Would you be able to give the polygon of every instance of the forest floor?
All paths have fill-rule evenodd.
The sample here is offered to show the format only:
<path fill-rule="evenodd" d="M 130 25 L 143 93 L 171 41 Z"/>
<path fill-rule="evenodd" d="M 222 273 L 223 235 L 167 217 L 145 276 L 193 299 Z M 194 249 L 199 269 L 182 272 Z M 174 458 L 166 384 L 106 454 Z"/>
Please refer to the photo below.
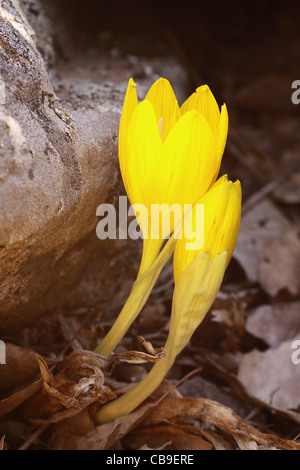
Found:
<path fill-rule="evenodd" d="M 139 364 L 137 360 L 144 349 L 136 338 L 141 335 L 156 348 L 163 346 L 167 336 L 173 289 L 172 264 L 168 263 L 156 284 L 145 308 L 121 343 L 117 354 L 109 362 L 95 357 L 91 352 L 109 329 L 126 299 L 129 279 L 124 279 L 124 286 L 109 305 L 80 306 L 72 310 L 59 310 L 9 338 L 7 353 L 15 363 L 8 378 L 10 385 L 0 396 L 0 434 L 2 449 L 163 449 L 169 450 L 235 449 L 300 449 L 300 354 L 296 354 L 300 347 L 300 221 L 299 217 L 300 197 L 300 106 L 292 103 L 292 83 L 299 78 L 300 44 L 297 17 L 292 7 L 288 10 L 279 2 L 265 2 L 252 8 L 245 2 L 244 8 L 234 1 L 215 15 L 216 1 L 208 8 L 181 17 L 179 9 L 160 8 L 159 20 L 156 11 L 138 11 L 125 22 L 114 23 L 109 5 L 98 25 L 97 47 L 103 60 L 112 60 L 116 57 L 143 64 L 155 60 L 158 70 L 171 56 L 178 61 L 188 77 L 189 87 L 187 95 L 203 83 L 208 83 L 219 103 L 226 102 L 230 118 L 229 135 L 220 173 L 241 181 L 243 192 L 242 222 L 237 245 L 219 294 L 210 311 L 156 392 L 132 414 L 96 428 L 92 420 L 100 398 L 103 402 L 123 393 L 144 377 L 151 364 Z M 89 16 L 81 20 L 85 25 L 77 39 L 79 52 L 85 48 L 95 24 Z M 133 78 L 137 81 L 147 73 L 144 64 Z M 122 351 L 138 351 L 132 360 L 122 356 Z M 84 377 L 83 382 L 74 379 L 74 375 Z"/>

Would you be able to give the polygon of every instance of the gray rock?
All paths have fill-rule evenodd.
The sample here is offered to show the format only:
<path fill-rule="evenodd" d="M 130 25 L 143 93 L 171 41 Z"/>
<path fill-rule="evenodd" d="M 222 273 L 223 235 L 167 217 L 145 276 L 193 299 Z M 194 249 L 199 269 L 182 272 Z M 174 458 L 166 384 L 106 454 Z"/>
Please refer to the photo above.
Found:
<path fill-rule="evenodd" d="M 0 323 L 2 332 L 17 328 L 43 312 L 61 305 L 68 291 L 75 283 L 91 258 L 99 257 L 99 264 L 107 266 L 108 249 L 105 243 L 100 243 L 95 234 L 96 208 L 100 203 L 110 200 L 120 192 L 121 185 L 118 172 L 117 147 L 118 112 L 100 113 L 96 110 L 82 109 L 70 113 L 60 104 L 50 83 L 45 65 L 36 47 L 32 31 L 15 2 L 3 1 L 0 22 L 2 40 L 1 55 L 1 77 L 4 84 L 0 112 L 0 247 Z M 99 291 L 103 279 L 107 274 L 106 269 L 98 279 Z M 111 257 L 115 250 L 110 246 Z"/>
<path fill-rule="evenodd" d="M 96 209 L 100 203 L 109 202 L 117 205 L 119 195 L 124 192 L 118 166 L 117 141 L 119 119 L 128 79 L 127 59 L 114 58 L 106 68 L 105 59 L 99 64 L 91 54 L 73 55 L 73 61 L 59 61 L 55 56 L 51 34 L 51 19 L 47 18 L 37 0 L 2 0 L 0 8 L 0 211 L 0 332 L 5 333 L 16 330 L 34 320 L 40 315 L 58 308 L 92 305 L 98 302 L 107 302 L 117 291 L 124 277 L 133 279 L 140 253 L 140 244 L 127 240 L 99 240 L 96 235 Z M 148 87 L 156 77 L 150 68 L 141 83 L 141 91 Z"/>

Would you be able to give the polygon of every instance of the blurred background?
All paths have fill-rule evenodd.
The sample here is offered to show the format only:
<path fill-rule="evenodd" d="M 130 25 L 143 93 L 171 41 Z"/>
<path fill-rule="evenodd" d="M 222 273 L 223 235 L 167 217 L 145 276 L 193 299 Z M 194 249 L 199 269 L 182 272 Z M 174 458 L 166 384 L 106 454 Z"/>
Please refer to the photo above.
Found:
<path fill-rule="evenodd" d="M 227 149 L 227 158 L 223 158 L 223 172 L 230 172 L 232 178 L 239 177 L 243 182 L 244 193 L 246 197 L 276 176 L 284 168 L 289 169 L 288 160 L 294 160 L 287 154 L 296 150 L 299 142 L 299 109 L 291 101 L 293 81 L 299 77 L 300 49 L 299 19 L 300 7 L 297 1 L 264 0 L 256 1 L 216 1 L 207 2 L 187 0 L 183 3 L 172 1 L 131 1 L 130 5 L 121 1 L 100 2 L 87 1 L 83 9 L 81 1 L 48 2 L 44 0 L 44 4 L 56 11 L 54 44 L 61 57 L 69 60 L 75 54 L 94 55 L 108 53 L 111 59 L 110 81 L 113 76 L 114 62 L 119 62 L 119 67 L 126 67 L 127 75 L 131 73 L 139 85 L 147 75 L 159 76 L 163 72 L 175 88 L 180 103 L 201 84 L 208 83 L 219 104 L 226 102 L 229 110 L 230 124 L 229 145 Z M 105 69 L 101 75 L 105 79 Z"/>

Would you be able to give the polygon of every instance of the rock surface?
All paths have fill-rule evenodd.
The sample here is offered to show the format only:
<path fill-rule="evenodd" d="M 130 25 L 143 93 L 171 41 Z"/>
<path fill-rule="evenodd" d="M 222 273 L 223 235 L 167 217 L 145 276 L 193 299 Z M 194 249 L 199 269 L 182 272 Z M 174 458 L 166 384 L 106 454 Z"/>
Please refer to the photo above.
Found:
<path fill-rule="evenodd" d="M 51 24 L 59 26 L 50 15 L 50 20 L 37 0 L 3 0 L 0 4 L 0 199 L 0 333 L 16 330 L 44 313 L 62 307 L 90 305 L 96 302 L 107 302 L 117 290 L 123 275 L 134 278 L 138 248 L 137 242 L 112 240 L 100 241 L 96 236 L 96 207 L 105 202 L 117 204 L 119 195 L 123 190 L 118 167 L 117 146 L 118 123 L 128 79 L 132 72 L 128 66 L 145 67 L 136 57 L 117 60 L 116 52 L 100 61 L 91 54 L 69 54 L 68 62 L 55 57 Z M 142 95 L 157 76 L 149 64 L 138 88 Z M 183 72 L 181 80 L 187 80 Z M 178 64 L 173 64 L 178 73 Z M 68 34 L 64 29 L 63 38 Z"/>

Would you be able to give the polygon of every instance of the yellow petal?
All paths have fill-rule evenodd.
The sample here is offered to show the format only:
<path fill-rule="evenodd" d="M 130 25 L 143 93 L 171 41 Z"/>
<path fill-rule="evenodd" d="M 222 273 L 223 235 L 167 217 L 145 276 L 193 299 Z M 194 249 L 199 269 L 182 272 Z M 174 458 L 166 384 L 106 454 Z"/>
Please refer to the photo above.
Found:
<path fill-rule="evenodd" d="M 233 253 L 239 231 L 241 215 L 241 186 L 239 181 L 234 182 L 228 181 L 226 176 L 224 176 L 221 183 L 212 187 L 211 192 L 210 191 L 203 196 L 202 201 L 204 205 L 204 211 L 206 210 L 204 231 L 205 245 L 213 260 L 217 257 L 220 252 L 227 250 L 227 265 L 229 262 Z"/>
<path fill-rule="evenodd" d="M 131 204 L 145 204 L 149 210 L 148 205 L 151 201 L 148 194 L 148 188 L 145 187 L 144 182 L 145 174 L 153 168 L 153 161 L 156 160 L 162 146 L 154 110 L 152 105 L 148 100 L 144 100 L 137 105 L 134 110 L 130 121 L 126 139 L 124 139 L 124 146 L 125 150 L 127 167 L 126 174 L 126 187 Z"/>
<path fill-rule="evenodd" d="M 214 134 L 216 136 L 218 135 L 219 129 L 220 113 L 218 105 L 210 89 L 206 84 L 197 88 L 195 92 L 185 101 L 181 107 L 181 112 L 183 114 L 191 110 L 196 110 L 203 115 L 203 116 L 208 122 L 211 127 Z"/>
<path fill-rule="evenodd" d="M 182 115 L 183 114 L 193 109 L 195 109 L 203 115 L 210 125 L 214 134 L 216 141 L 216 154 L 217 168 L 216 173 L 213 179 L 215 181 L 218 175 L 220 169 L 222 157 L 223 155 L 226 143 L 228 131 L 228 117 L 227 108 L 225 104 L 222 105 L 220 114 L 218 105 L 211 91 L 207 85 L 203 85 L 196 90 L 183 104 L 181 108 Z"/>
<path fill-rule="evenodd" d="M 200 249 L 192 250 L 186 250 L 186 244 L 187 238 L 191 242 L 195 241 L 195 237 L 192 237 L 189 232 L 184 231 L 183 237 L 177 241 L 174 256 L 174 277 L 175 283 L 180 274 L 192 261 L 198 253 L 205 250 L 208 251 L 213 261 L 222 251 L 228 252 L 227 261 L 228 264 L 230 260 L 236 243 L 240 224 L 241 212 L 241 186 L 238 180 L 234 183 L 227 180 L 227 176 L 222 176 L 212 187 L 196 204 L 204 204 L 204 244 Z M 189 217 L 194 217 L 195 209 L 195 205 Z M 190 223 L 185 226 L 189 227 Z M 203 227 L 199 227 L 200 231 Z"/>
<path fill-rule="evenodd" d="M 223 252 L 212 262 L 208 252 L 200 252 L 180 275 L 175 285 L 173 297 L 171 318 L 169 334 L 167 342 L 164 348 L 166 352 L 174 356 L 178 354 L 188 343 L 192 335 L 203 319 L 213 303 L 220 288 L 226 268 L 227 258 L 227 253 Z"/>
<path fill-rule="evenodd" d="M 119 149 L 119 158 L 120 168 L 123 180 L 126 179 L 126 170 L 127 164 L 125 154 L 126 156 L 125 150 L 128 128 L 133 112 L 138 103 L 138 101 L 136 89 L 136 85 L 132 78 L 130 78 L 128 84 L 124 102 L 120 121 L 119 130 L 119 139 L 118 143 Z"/>
<path fill-rule="evenodd" d="M 197 111 L 191 111 L 179 119 L 170 132 L 162 147 L 160 153 L 154 156 L 153 166 L 147 180 L 147 188 L 153 203 L 160 204 L 163 202 L 171 206 L 174 204 L 193 204 L 206 192 L 210 185 L 216 169 L 216 163 L 214 159 L 215 147 L 213 135 L 211 130 L 205 119 Z"/>
<path fill-rule="evenodd" d="M 221 108 L 221 112 L 220 116 L 219 127 L 217 142 L 217 156 L 216 154 L 217 162 L 217 172 L 215 176 L 216 179 L 217 177 L 220 169 L 222 157 L 223 155 L 227 139 L 228 131 L 228 115 L 227 108 L 225 104 L 223 104 Z"/>
<path fill-rule="evenodd" d="M 150 101 L 155 109 L 156 119 L 160 126 L 162 138 L 163 142 L 164 141 L 172 128 L 181 115 L 179 107 L 173 90 L 168 80 L 160 77 L 151 87 L 146 96 L 146 99 Z"/>

